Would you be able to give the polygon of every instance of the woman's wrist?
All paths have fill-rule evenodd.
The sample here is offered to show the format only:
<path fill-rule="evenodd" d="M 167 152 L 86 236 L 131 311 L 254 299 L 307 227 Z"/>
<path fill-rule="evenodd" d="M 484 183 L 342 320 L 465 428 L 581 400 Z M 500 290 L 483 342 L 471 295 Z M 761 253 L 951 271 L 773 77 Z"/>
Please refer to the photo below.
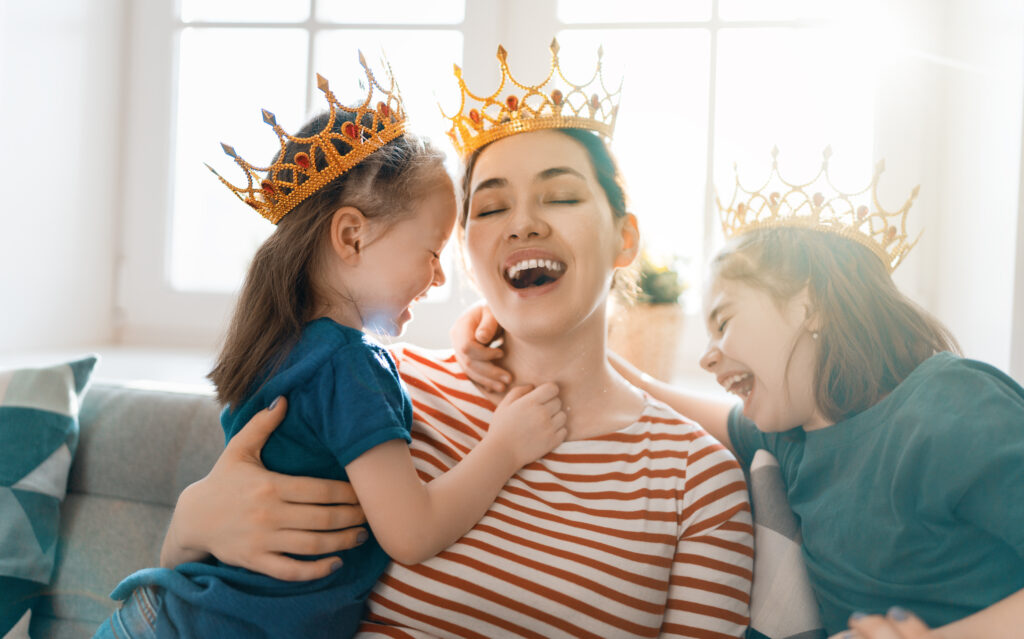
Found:
<path fill-rule="evenodd" d="M 190 528 L 188 524 L 194 483 L 184 489 L 180 495 L 170 522 L 161 551 L 160 563 L 162 567 L 173 568 L 183 563 L 202 560 L 210 556 L 209 552 L 197 544 L 198 540 L 189 540 L 187 533 Z"/>

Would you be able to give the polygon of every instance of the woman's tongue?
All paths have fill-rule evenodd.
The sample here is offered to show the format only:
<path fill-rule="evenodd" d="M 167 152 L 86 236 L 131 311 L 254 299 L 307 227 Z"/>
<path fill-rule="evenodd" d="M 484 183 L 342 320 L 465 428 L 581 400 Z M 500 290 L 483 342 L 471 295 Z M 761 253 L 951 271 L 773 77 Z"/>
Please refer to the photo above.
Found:
<path fill-rule="evenodd" d="M 510 277 L 506 276 L 507 280 L 513 288 L 522 289 L 541 286 L 555 281 L 561 277 L 564 272 L 564 267 L 552 269 L 544 265 L 535 267 L 525 268 L 520 270 Z"/>

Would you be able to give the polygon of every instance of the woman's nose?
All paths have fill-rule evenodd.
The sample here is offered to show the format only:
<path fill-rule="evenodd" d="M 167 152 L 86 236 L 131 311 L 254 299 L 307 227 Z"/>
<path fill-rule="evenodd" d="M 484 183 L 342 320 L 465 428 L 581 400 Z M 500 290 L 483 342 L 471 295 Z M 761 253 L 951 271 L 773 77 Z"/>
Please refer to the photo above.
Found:
<path fill-rule="evenodd" d="M 714 367 L 719 363 L 721 354 L 716 345 L 712 340 L 708 344 L 704 353 L 701 357 L 699 361 L 700 366 L 711 373 Z"/>
<path fill-rule="evenodd" d="M 549 232 L 549 228 L 547 224 L 536 210 L 529 206 L 520 206 L 515 209 L 509 217 L 509 221 L 507 229 L 507 235 L 508 239 L 526 239 L 534 237 L 543 237 Z"/>

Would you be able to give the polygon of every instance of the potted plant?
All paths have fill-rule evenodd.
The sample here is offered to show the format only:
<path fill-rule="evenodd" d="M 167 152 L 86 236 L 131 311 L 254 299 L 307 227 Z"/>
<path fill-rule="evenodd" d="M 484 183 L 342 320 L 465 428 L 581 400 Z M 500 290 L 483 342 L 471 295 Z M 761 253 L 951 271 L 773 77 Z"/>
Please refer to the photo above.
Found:
<path fill-rule="evenodd" d="M 637 293 L 632 301 L 615 300 L 609 323 L 609 347 L 645 372 L 664 381 L 670 381 L 676 364 L 685 315 L 680 298 L 689 285 L 682 272 L 686 261 L 676 256 L 662 258 L 644 249 L 638 260 Z"/>

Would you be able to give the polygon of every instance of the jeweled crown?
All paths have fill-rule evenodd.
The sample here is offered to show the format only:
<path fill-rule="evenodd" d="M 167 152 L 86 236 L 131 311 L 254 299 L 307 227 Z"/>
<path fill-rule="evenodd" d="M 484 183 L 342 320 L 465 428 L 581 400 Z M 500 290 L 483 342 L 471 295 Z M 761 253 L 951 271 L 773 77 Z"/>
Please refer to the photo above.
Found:
<path fill-rule="evenodd" d="M 919 186 L 915 186 L 903 206 L 893 211 L 885 210 L 878 201 L 877 186 L 879 178 L 885 167 L 883 160 L 877 164 L 870 184 L 862 190 L 849 193 L 840 191 L 830 181 L 828 166 L 832 152 L 830 146 L 824 150 L 822 164 L 816 176 L 806 183 L 794 183 L 781 178 L 778 167 L 778 147 L 772 149 L 772 168 L 768 178 L 758 189 L 750 190 L 743 187 L 736 172 L 734 194 L 728 206 L 724 206 L 716 194 L 724 235 L 730 238 L 755 229 L 775 227 L 801 227 L 837 234 L 862 244 L 882 260 L 891 274 L 920 238 L 909 241 L 906 229 L 906 216 L 919 192 Z"/>
<path fill-rule="evenodd" d="M 463 158 L 492 141 L 518 133 L 542 129 L 565 128 L 580 128 L 595 131 L 607 139 L 611 138 L 617 116 L 621 85 L 613 91 L 606 89 L 602 69 L 603 48 L 599 48 L 596 70 L 589 80 L 582 84 L 574 84 L 566 78 L 559 64 L 557 39 L 550 44 L 551 62 L 548 76 L 539 84 L 531 86 L 517 81 L 509 71 L 506 49 L 499 45 L 497 53 L 502 76 L 499 86 L 490 96 L 479 96 L 470 91 L 465 84 L 460 66 L 455 65 L 454 72 L 461 89 L 461 104 L 452 117 L 442 111 L 452 124 L 449 135 L 459 156 Z"/>
<path fill-rule="evenodd" d="M 365 100 L 356 106 L 344 106 L 337 100 L 325 78 L 317 73 L 317 84 L 328 102 L 328 120 L 322 131 L 307 137 L 293 137 L 279 126 L 273 113 L 263 109 L 263 120 L 272 127 L 279 139 L 281 149 L 272 165 L 265 168 L 257 167 L 242 159 L 231 146 L 222 143 L 222 149 L 246 172 L 247 186 L 235 186 L 219 175 L 211 166 L 207 166 L 237 197 L 275 224 L 296 206 L 336 178 L 351 169 L 373 152 L 404 133 L 406 119 L 402 102 L 389 65 L 384 61 L 387 88 L 380 84 L 360 51 L 359 61 L 366 75 L 368 88 Z M 354 113 L 353 121 L 345 121 L 338 132 L 334 129 L 339 112 Z M 302 149 L 289 158 L 287 144 L 292 141 Z"/>

